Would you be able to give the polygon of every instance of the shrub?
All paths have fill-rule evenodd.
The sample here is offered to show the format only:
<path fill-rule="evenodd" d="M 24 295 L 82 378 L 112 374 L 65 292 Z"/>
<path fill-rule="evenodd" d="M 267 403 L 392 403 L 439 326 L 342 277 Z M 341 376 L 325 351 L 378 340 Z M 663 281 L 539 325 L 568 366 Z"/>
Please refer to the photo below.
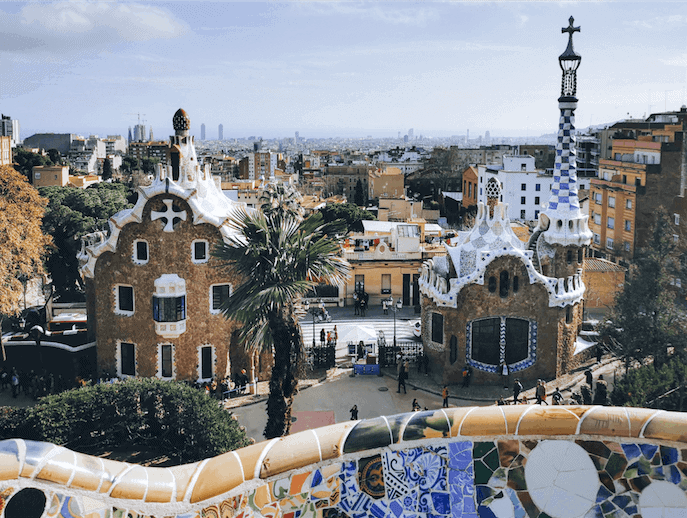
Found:
<path fill-rule="evenodd" d="M 132 379 L 112 384 L 101 384 L 71 390 L 43 398 L 35 407 L 25 409 L 3 408 L 0 412 L 0 438 L 20 438 L 50 442 L 89 454 L 121 446 L 143 448 L 175 458 L 184 463 L 197 461 L 248 445 L 249 441 L 232 415 L 220 407 L 217 402 L 201 391 L 181 383 L 149 379 Z"/>
<path fill-rule="evenodd" d="M 659 368 L 652 363 L 628 371 L 627 375 L 616 381 L 611 396 L 612 405 L 642 407 L 681 411 L 685 394 L 685 381 L 687 377 L 687 367 L 678 357 L 674 357 Z"/>

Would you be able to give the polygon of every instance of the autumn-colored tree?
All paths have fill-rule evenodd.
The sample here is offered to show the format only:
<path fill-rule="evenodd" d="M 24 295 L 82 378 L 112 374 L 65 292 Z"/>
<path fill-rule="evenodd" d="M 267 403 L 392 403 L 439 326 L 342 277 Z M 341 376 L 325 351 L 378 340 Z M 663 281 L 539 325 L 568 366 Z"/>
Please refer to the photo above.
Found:
<path fill-rule="evenodd" d="M 31 278 L 43 272 L 43 258 L 51 238 L 43 234 L 41 227 L 46 201 L 40 197 L 38 191 L 28 183 L 25 177 L 10 166 L 0 166 L 0 242 L 3 246 L 0 250 L 0 330 L 3 315 L 14 315 L 20 310 L 23 293 L 22 278 Z"/>

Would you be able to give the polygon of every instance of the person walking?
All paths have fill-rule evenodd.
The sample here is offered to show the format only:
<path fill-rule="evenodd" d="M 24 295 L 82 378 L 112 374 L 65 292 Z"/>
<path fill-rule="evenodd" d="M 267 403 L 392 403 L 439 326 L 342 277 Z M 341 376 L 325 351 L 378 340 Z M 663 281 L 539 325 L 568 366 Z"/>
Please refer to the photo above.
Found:
<path fill-rule="evenodd" d="M 513 404 L 517 404 L 521 401 L 519 401 L 519 396 L 522 391 L 523 391 L 523 387 L 519 379 L 520 378 L 516 378 L 514 382 L 513 391 Z"/>
<path fill-rule="evenodd" d="M 585 377 L 587 385 L 591 388 L 593 387 L 593 377 L 591 369 L 587 368 L 584 372 Z"/>
<path fill-rule="evenodd" d="M 563 398 L 562 394 L 559 389 L 559 387 L 557 387 L 552 395 L 552 401 L 553 405 L 562 405 L 563 403 Z"/>
<path fill-rule="evenodd" d="M 541 405 L 542 404 L 546 404 L 548 407 L 548 403 L 546 400 L 547 395 L 546 394 L 546 388 L 544 382 L 540 379 L 537 384 L 536 391 L 537 404 Z"/>
<path fill-rule="evenodd" d="M 326 336 L 324 328 L 320 330 L 320 339 L 321 345 L 323 345 L 324 347 L 325 341 Z"/>
<path fill-rule="evenodd" d="M 382 301 L 383 313 L 384 315 L 388 315 L 388 312 L 387 299 L 383 299 Z"/>
<path fill-rule="evenodd" d="M 449 407 L 448 400 L 450 393 L 449 395 L 449 390 L 447 385 L 444 385 L 442 392 L 443 403 L 442 404 L 442 408 L 447 408 Z"/>
<path fill-rule="evenodd" d="M 351 416 L 350 420 L 358 420 L 358 410 L 357 405 L 353 405 L 353 406 L 350 410 Z"/>
<path fill-rule="evenodd" d="M 19 376 L 16 370 L 13 367 L 11 375 L 11 380 L 12 394 L 13 398 L 17 398 L 19 390 L 19 385 L 20 383 Z"/>
<path fill-rule="evenodd" d="M 398 376 L 398 386 L 397 393 L 400 393 L 401 387 L 403 387 L 404 394 L 407 394 L 405 381 L 406 377 L 405 367 L 403 363 L 399 363 Z"/>
<path fill-rule="evenodd" d="M 596 385 L 593 401 L 593 405 L 601 405 L 605 406 L 608 405 L 608 387 L 607 383 L 604 379 L 603 374 L 601 374 L 598 379 Z"/>

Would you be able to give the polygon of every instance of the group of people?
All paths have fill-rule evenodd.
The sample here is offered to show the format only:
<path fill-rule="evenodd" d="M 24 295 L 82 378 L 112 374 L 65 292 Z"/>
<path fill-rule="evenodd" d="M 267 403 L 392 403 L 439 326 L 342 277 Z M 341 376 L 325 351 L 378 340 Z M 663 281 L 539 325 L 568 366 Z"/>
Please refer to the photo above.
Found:
<path fill-rule="evenodd" d="M 336 346 L 338 338 L 337 326 L 335 324 L 333 330 L 327 331 L 323 328 L 321 329 L 320 334 L 320 342 L 323 347 L 325 345 L 329 346 L 333 345 Z"/>
<path fill-rule="evenodd" d="M 17 398 L 19 394 L 23 394 L 36 400 L 40 397 L 58 393 L 74 386 L 66 381 L 61 374 L 55 375 L 46 371 L 45 369 L 39 372 L 18 370 L 14 367 L 7 369 L 3 367 L 0 370 L 0 389 L 3 391 L 7 389 L 11 389 L 13 398 Z"/>
<path fill-rule="evenodd" d="M 354 303 L 354 315 L 359 315 L 364 317 L 369 301 L 369 294 L 362 290 L 356 290 L 353 295 Z"/>

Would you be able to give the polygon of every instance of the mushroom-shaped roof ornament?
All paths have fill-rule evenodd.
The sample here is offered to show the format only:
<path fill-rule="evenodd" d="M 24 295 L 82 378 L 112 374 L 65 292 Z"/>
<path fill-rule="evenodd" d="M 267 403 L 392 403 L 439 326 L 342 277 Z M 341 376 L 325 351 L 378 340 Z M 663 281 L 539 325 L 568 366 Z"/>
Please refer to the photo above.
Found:
<path fill-rule="evenodd" d="M 190 127 L 190 119 L 185 111 L 181 108 L 174 113 L 173 119 L 173 127 L 176 134 L 187 135 Z"/>

